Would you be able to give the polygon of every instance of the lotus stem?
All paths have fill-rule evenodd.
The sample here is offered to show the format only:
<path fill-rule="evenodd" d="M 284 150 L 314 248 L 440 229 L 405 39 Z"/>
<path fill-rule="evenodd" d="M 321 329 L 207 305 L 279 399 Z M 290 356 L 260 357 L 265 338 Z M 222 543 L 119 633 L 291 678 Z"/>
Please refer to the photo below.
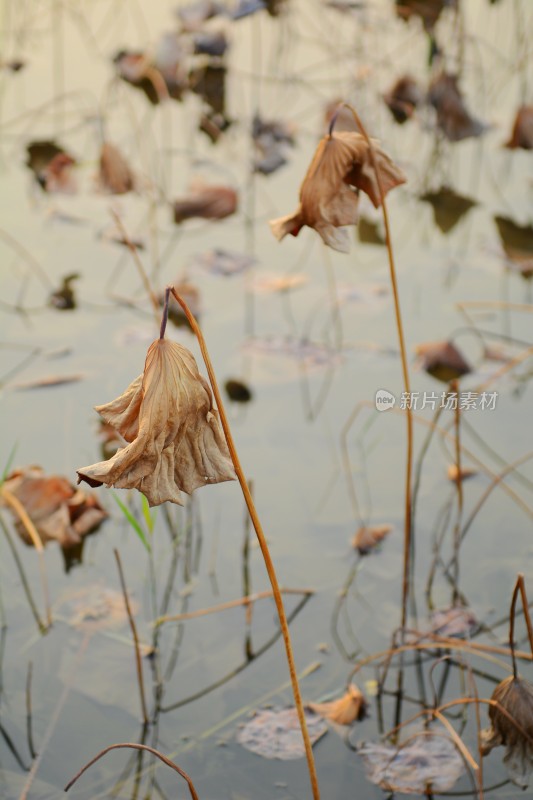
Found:
<path fill-rule="evenodd" d="M 386 242 L 389 264 L 391 284 L 393 292 L 396 324 L 400 350 L 404 387 L 405 392 L 410 396 L 410 383 L 407 357 L 394 259 L 388 214 L 380 173 L 376 162 L 374 149 L 370 138 L 363 124 L 354 108 L 348 104 L 343 104 L 352 114 L 356 123 L 368 145 L 370 158 L 376 177 L 380 197 L 386 237 Z M 412 508 L 411 485 L 413 454 L 413 419 L 412 410 L 407 402 L 406 412 L 407 430 L 407 443 L 405 489 L 404 543 L 403 564 L 402 599 L 401 628 L 405 630 L 407 619 L 407 608 L 409 593 L 410 581 L 412 535 Z"/>
<path fill-rule="evenodd" d="M 286 652 L 294 699 L 303 738 L 313 796 L 314 800 L 320 800 L 320 796 L 312 746 L 308 732 L 293 654 L 288 624 L 281 593 L 274 567 L 259 517 L 238 456 L 221 395 L 202 331 L 185 301 L 178 294 L 172 286 L 168 288 L 185 313 L 191 327 L 197 338 L 212 388 L 229 451 L 257 537 L 273 592 Z"/>
<path fill-rule="evenodd" d="M 109 746 L 100 752 L 77 773 L 66 786 L 64 791 L 67 792 L 83 773 L 101 758 L 109 752 L 115 749 L 128 748 L 149 752 L 155 756 L 185 779 L 188 785 L 192 800 L 199 800 L 198 796 L 191 778 L 188 774 L 177 765 L 158 751 L 149 746 L 137 743 L 117 743 Z"/>

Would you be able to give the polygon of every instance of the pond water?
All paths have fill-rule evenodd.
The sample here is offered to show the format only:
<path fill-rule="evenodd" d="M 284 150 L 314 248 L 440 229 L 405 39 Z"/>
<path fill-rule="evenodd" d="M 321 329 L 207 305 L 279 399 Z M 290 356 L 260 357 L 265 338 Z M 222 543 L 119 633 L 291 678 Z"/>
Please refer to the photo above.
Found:
<path fill-rule="evenodd" d="M 142 371 L 147 348 L 158 332 L 146 287 L 112 214 L 139 245 L 137 255 L 155 292 L 186 278 L 200 293 L 200 321 L 219 382 L 240 381 L 251 391 L 250 403 L 226 400 L 230 422 L 282 586 L 304 592 L 284 597 L 304 701 L 322 702 L 342 695 L 350 676 L 367 697 L 367 716 L 350 727 L 332 726 L 313 748 L 323 797 L 368 800 L 388 795 L 368 779 L 356 745 L 375 741 L 425 708 L 464 698 L 487 698 L 510 671 L 508 616 L 518 571 L 533 599 L 531 416 L 531 296 L 527 265 L 533 251 L 533 156 L 525 148 L 506 149 L 518 107 L 533 103 L 533 6 L 528 0 L 396 4 L 389 0 L 328 4 L 314 0 L 287 0 L 238 19 L 216 14 L 202 29 L 225 32 L 229 46 L 223 58 L 192 54 L 193 34 L 182 37 L 181 69 L 197 89 L 168 100 L 157 69 L 145 83 L 158 102 L 117 76 L 117 52 L 141 52 L 161 66 L 180 26 L 176 2 L 125 0 L 3 2 L 0 119 L 2 185 L 0 334 L 2 427 L 0 467 L 8 471 L 33 464 L 76 483 L 76 468 L 102 459 L 95 406 L 117 398 Z M 205 615 L 154 626 L 155 619 L 212 607 L 271 588 L 236 481 L 197 490 L 184 508 L 168 504 L 148 512 L 137 492 L 115 491 L 152 543 L 150 555 L 108 488 L 92 489 L 110 516 L 77 552 L 50 541 L 42 553 L 53 625 L 41 632 L 28 599 L 28 591 L 43 622 L 46 618 L 41 559 L 19 538 L 10 511 L 3 507 L 0 537 L 0 798 L 60 798 L 67 781 L 103 747 L 124 741 L 154 746 L 192 776 L 200 799 L 310 797 L 305 759 L 269 760 L 245 749 L 235 737 L 257 709 L 292 705 L 292 693 L 274 606 L 270 598 Z M 349 101 L 408 180 L 387 197 L 416 416 L 414 476 L 418 476 L 409 614 L 410 644 L 437 626 L 434 610 L 468 608 L 466 637 L 481 649 L 432 647 L 393 657 L 385 676 L 382 659 L 401 623 L 406 427 L 399 401 L 404 390 L 381 214 L 362 196 L 360 228 L 350 232 L 350 255 L 329 250 L 309 227 L 278 244 L 267 223 L 296 209 L 300 184 L 325 126 L 325 108 Z M 70 792 L 76 798 L 172 798 L 188 791 L 179 776 L 144 752 L 111 753 L 93 767 Z M 418 344 L 452 340 L 473 369 L 460 383 L 478 402 L 460 413 L 461 464 L 478 472 L 458 489 L 446 472 L 456 461 L 456 413 L 443 409 L 430 442 L 427 435 L 447 386 L 423 370 L 414 354 Z M 395 122 L 382 97 L 399 77 L 411 73 L 423 94 L 442 69 L 458 76 L 464 103 L 482 134 L 451 142 L 458 109 L 445 110 L 438 128 L 434 109 L 424 102 L 402 126 Z M 171 205 L 198 179 L 238 191 L 238 211 L 222 220 L 193 219 L 174 225 Z M 72 192 L 45 192 L 26 163 L 29 144 L 50 140 L 75 158 Z M 100 188 L 97 178 L 102 137 L 119 147 L 135 174 L 136 191 L 113 196 Z M 288 125 L 291 139 L 266 154 L 287 162 L 269 175 L 251 170 L 260 155 L 250 134 L 254 116 Z M 143 677 L 150 724 L 143 727 L 131 630 L 124 610 L 114 550 L 118 549 L 143 650 Z M 483 759 L 485 795 L 496 798 L 525 796 L 509 778 L 501 746 Z M 444 713 L 476 761 L 480 762 L 474 706 L 458 704 Z M 220 113 L 222 65 L 228 126 L 215 143 L 198 127 L 203 114 L 220 123 L 205 98 L 208 77 Z M 357 529 L 373 523 L 393 526 L 376 550 L 363 557 L 351 545 Z M 49 304 L 50 295 L 71 274 L 77 307 L 64 311 Z M 169 324 L 166 335 L 190 349 L 206 374 L 191 331 Z M 472 772 L 465 770 L 451 791 L 462 796 L 480 797 Z M 395 395 L 395 412 L 376 412 L 375 397 L 380 389 Z M 518 616 L 515 635 L 521 652 L 529 648 L 523 617 Z M 403 743 L 424 727 L 420 718 L 398 735 Z M 453 542 L 466 524 L 468 528 L 454 567 Z M 27 384 L 66 376 L 73 382 L 27 388 Z M 531 662 L 523 658 L 518 670 L 531 679 Z M 487 705 L 480 705 L 481 726 L 488 727 Z M 229 252 L 222 266 L 213 251 Z M 444 6 L 434 26 L 431 11 Z M 430 730 L 450 734 L 436 721 Z"/>

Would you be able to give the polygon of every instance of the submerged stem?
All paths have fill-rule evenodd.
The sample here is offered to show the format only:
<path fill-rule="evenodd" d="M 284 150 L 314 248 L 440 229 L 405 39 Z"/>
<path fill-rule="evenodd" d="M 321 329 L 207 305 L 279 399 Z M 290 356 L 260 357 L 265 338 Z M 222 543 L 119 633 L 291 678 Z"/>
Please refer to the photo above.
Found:
<path fill-rule="evenodd" d="M 295 704 L 301 728 L 314 800 L 319 800 L 320 796 L 311 742 L 309 737 L 293 654 L 288 625 L 278 581 L 266 540 L 235 446 L 223 402 L 203 334 L 188 306 L 172 286 L 168 288 L 185 313 L 191 327 L 197 338 L 210 381 L 229 451 L 257 537 L 273 592 L 286 652 Z"/>

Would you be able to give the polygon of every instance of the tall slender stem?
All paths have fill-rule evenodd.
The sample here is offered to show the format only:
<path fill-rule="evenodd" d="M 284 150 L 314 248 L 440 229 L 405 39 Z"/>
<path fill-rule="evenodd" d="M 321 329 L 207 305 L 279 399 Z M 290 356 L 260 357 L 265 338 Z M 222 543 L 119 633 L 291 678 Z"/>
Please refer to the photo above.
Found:
<path fill-rule="evenodd" d="M 279 585 L 264 533 L 236 450 L 228 420 L 214 371 L 202 332 L 186 303 L 176 292 L 173 287 L 169 287 L 172 294 L 184 311 L 191 327 L 197 338 L 212 388 L 229 451 L 257 537 L 273 592 L 286 652 L 295 704 L 302 733 L 314 800 L 319 800 L 320 796 L 312 746 L 308 733 L 291 643 L 289 629 Z"/>
<path fill-rule="evenodd" d="M 370 158 L 376 177 L 380 198 L 385 230 L 391 282 L 393 293 L 396 322 L 400 351 L 405 394 L 410 395 L 410 383 L 405 342 L 401 314 L 400 303 L 388 215 L 386 206 L 385 195 L 378 166 L 375 157 L 373 145 L 363 124 L 354 108 L 348 104 L 343 104 L 352 114 L 356 123 L 368 145 Z M 402 596 L 402 604 L 401 627 L 405 630 L 407 619 L 407 606 L 409 593 L 412 538 L 412 507 L 411 488 L 413 453 L 413 419 L 412 410 L 408 401 L 406 407 L 407 435 L 407 443 L 405 489 L 404 546 Z"/>

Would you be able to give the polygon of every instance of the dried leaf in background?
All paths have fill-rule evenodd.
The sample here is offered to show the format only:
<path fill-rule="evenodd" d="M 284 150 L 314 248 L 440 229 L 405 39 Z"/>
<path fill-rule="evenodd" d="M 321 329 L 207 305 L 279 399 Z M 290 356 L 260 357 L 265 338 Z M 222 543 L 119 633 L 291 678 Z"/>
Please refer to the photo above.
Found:
<path fill-rule="evenodd" d="M 414 348 L 417 356 L 417 366 L 423 369 L 438 380 L 448 383 L 453 380 L 472 372 L 472 368 L 458 349 L 452 342 L 446 341 L 438 341 L 419 344 Z"/>
<path fill-rule="evenodd" d="M 389 90 L 384 96 L 384 100 L 392 115 L 397 123 L 403 124 L 412 117 L 418 105 L 422 104 L 423 96 L 423 92 L 415 79 L 408 75 L 404 75 L 396 80 Z"/>
<path fill-rule="evenodd" d="M 324 703 L 309 703 L 308 706 L 311 710 L 328 720 L 334 723 L 347 726 L 364 717 L 366 712 L 366 701 L 362 692 L 354 684 L 350 684 L 346 693 L 340 698 L 336 700 Z"/>
<path fill-rule="evenodd" d="M 134 177 L 128 163 L 118 148 L 114 145 L 108 142 L 104 142 L 101 149 L 99 167 L 99 180 L 102 188 L 113 194 L 124 194 L 134 189 Z"/>
<path fill-rule="evenodd" d="M 173 203 L 174 220 L 177 225 L 188 219 L 196 217 L 213 220 L 226 218 L 236 212 L 238 205 L 238 196 L 235 190 L 226 186 L 208 185 L 196 180 L 191 186 L 189 194 Z"/>
<path fill-rule="evenodd" d="M 94 531 L 108 515 L 95 496 L 73 486 L 65 477 L 56 475 L 46 475 L 43 469 L 37 466 L 29 466 L 14 471 L 6 479 L 4 485 L 19 501 L 34 524 L 43 542 L 57 541 L 63 549 L 79 544 L 83 537 Z M 17 517 L 15 524 L 18 534 L 30 546 L 32 542 L 24 526 Z"/>
<path fill-rule="evenodd" d="M 473 117 L 467 109 L 458 85 L 458 76 L 441 72 L 431 84 L 428 94 L 428 101 L 436 110 L 438 127 L 449 141 L 456 142 L 466 138 L 479 136 L 487 130 L 487 125 Z"/>
<path fill-rule="evenodd" d="M 527 150 L 533 149 L 533 105 L 528 106 L 524 105 L 518 109 L 513 126 L 511 137 L 505 146 L 511 149 L 521 148 Z"/>
<path fill-rule="evenodd" d="M 381 524 L 383 525 L 364 526 L 360 527 L 352 539 L 352 546 L 358 550 L 361 555 L 367 554 L 371 551 L 393 530 L 393 526 L 389 524 Z"/>

